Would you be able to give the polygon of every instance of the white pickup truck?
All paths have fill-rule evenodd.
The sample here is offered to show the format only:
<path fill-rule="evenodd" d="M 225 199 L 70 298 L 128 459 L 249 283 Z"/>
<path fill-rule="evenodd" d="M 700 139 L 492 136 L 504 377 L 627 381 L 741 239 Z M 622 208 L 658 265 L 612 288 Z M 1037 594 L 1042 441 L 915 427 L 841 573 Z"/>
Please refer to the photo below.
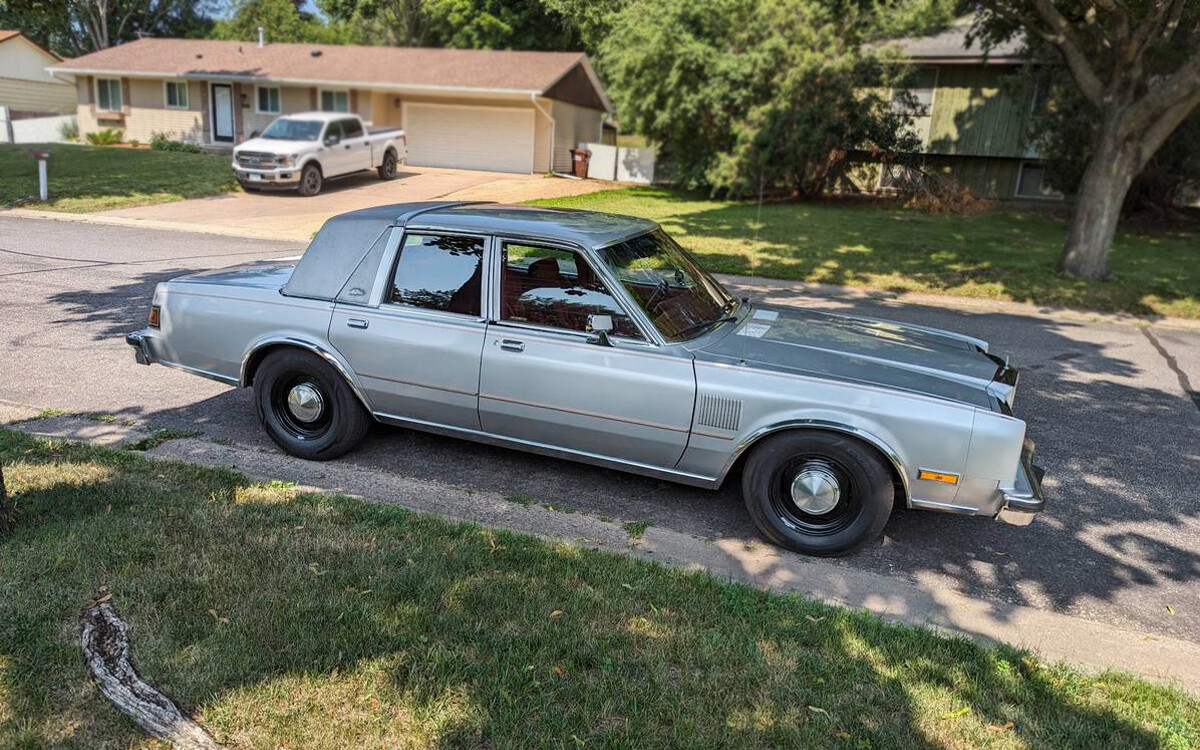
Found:
<path fill-rule="evenodd" d="M 244 142 L 234 149 L 232 167 L 239 182 L 245 189 L 296 189 L 303 196 L 313 196 L 319 193 L 324 182 L 375 168 L 382 180 L 393 180 L 407 157 L 407 137 L 400 128 L 368 129 L 359 116 L 345 113 L 309 112 L 278 117 L 260 135 Z"/>

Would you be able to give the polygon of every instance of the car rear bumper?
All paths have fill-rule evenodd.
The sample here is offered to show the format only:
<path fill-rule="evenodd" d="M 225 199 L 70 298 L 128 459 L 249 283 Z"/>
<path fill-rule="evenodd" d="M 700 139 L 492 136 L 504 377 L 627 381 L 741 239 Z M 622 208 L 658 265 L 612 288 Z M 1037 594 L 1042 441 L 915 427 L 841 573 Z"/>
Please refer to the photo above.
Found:
<path fill-rule="evenodd" d="M 1013 488 L 1002 491 L 1001 505 L 994 519 L 1013 525 L 1024 526 L 1031 523 L 1035 515 L 1044 509 L 1045 502 L 1041 484 L 1045 470 L 1033 463 L 1034 443 L 1026 438 Z"/>
<path fill-rule="evenodd" d="M 125 339 L 126 343 L 134 348 L 135 359 L 138 364 L 149 365 L 158 361 L 152 349 L 150 337 L 147 332 L 143 330 L 126 334 Z"/>

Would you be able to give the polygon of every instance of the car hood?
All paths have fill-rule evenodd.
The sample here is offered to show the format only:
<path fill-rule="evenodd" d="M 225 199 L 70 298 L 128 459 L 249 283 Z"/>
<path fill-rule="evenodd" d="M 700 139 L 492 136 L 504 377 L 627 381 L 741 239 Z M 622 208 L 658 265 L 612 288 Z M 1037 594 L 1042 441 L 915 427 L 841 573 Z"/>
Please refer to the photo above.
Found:
<path fill-rule="evenodd" d="M 874 385 L 960 401 L 982 407 L 992 407 L 989 391 L 1006 365 L 985 352 L 986 343 L 949 332 L 881 320 L 814 311 L 757 306 L 728 333 L 701 348 L 696 355 L 743 361 L 757 368 Z M 1002 388 L 995 395 L 1008 399 L 1007 391 Z"/>
<path fill-rule="evenodd" d="M 235 154 L 243 152 L 261 152 L 279 155 L 287 155 L 313 148 L 317 145 L 316 141 L 268 139 L 257 137 L 243 142 L 234 149 Z"/>

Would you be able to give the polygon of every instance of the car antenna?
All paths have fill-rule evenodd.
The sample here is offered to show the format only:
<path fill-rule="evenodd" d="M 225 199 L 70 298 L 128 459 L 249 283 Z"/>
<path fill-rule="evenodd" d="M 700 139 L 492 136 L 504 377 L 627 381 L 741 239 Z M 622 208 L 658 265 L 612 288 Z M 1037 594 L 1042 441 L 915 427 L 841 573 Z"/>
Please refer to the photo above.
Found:
<path fill-rule="evenodd" d="M 761 223 L 761 216 L 763 200 L 765 180 L 764 174 L 760 166 L 760 185 L 758 193 L 758 198 L 754 234 L 751 250 L 751 269 L 750 282 L 749 286 L 753 289 L 756 274 L 757 262 L 753 253 L 753 248 L 757 245 Z M 743 336 L 742 347 L 742 353 L 739 357 L 739 365 L 745 365 L 745 356 L 746 336 Z M 742 299 L 744 303 L 749 304 L 750 300 L 749 292 Z M 748 321 L 747 325 L 752 324 Z"/>

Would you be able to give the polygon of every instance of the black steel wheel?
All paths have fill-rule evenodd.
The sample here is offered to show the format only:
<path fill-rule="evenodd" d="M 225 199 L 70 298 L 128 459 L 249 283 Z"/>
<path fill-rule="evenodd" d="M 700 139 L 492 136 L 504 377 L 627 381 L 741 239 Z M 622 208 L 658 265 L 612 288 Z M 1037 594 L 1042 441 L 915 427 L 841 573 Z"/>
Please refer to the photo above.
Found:
<path fill-rule="evenodd" d="M 260 422 L 273 441 L 290 454 L 312 460 L 325 460 L 335 458 L 352 449 L 369 429 L 370 417 L 344 378 L 329 364 L 317 355 L 296 349 L 282 349 L 268 355 L 256 372 L 254 382 L 256 408 Z"/>
<path fill-rule="evenodd" d="M 887 523 L 895 500 L 891 474 L 883 459 L 873 448 L 850 436 L 821 431 L 792 431 L 770 437 L 754 448 L 743 471 L 743 495 L 748 510 L 757 527 L 774 544 L 807 554 L 826 556 L 845 554 L 876 537 Z"/>
<path fill-rule="evenodd" d="M 392 149 L 388 149 L 385 153 L 382 164 L 377 171 L 380 179 L 384 181 L 389 181 L 395 179 L 398 175 L 398 162 L 396 154 Z"/>
<path fill-rule="evenodd" d="M 316 196 L 321 190 L 323 183 L 323 176 L 321 170 L 316 164 L 310 163 L 303 168 L 298 188 L 299 193 L 303 196 L 308 197 Z"/>

